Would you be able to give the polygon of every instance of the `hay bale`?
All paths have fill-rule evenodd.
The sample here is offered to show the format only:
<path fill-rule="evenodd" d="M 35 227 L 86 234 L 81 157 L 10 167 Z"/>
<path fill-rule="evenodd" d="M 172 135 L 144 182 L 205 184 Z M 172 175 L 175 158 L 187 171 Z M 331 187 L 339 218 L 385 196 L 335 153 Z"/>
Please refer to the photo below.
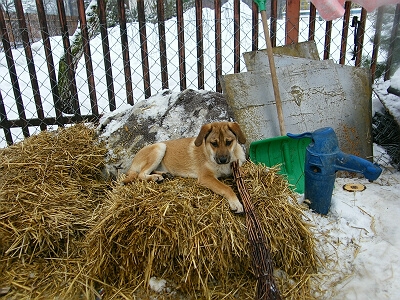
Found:
<path fill-rule="evenodd" d="M 110 191 L 97 225 L 87 235 L 89 276 L 112 286 L 124 286 L 128 283 L 132 286 L 146 288 L 151 276 L 161 277 L 173 282 L 176 288 L 193 296 L 197 295 L 208 299 L 215 298 L 217 294 L 237 296 L 242 299 L 254 297 L 255 280 L 252 278 L 247 236 L 244 217 L 231 214 L 226 200 L 197 184 L 195 179 L 176 178 L 160 184 L 151 182 L 135 181 L 132 185 L 122 186 L 117 185 Z M 284 178 L 277 174 L 277 169 L 268 169 L 247 162 L 243 168 L 243 174 L 263 226 L 278 273 L 282 275 L 279 281 L 282 296 L 303 299 L 310 297 L 309 279 L 316 267 L 313 239 L 302 217 L 302 210 Z M 245 283 L 242 290 L 238 284 L 242 279 Z M 232 186 L 232 179 L 224 181 Z"/>
<path fill-rule="evenodd" d="M 25 254 L 35 257 L 58 257 L 67 252 L 70 256 L 75 249 L 75 241 L 79 241 L 89 227 L 93 219 L 95 208 L 98 206 L 107 184 L 99 180 L 106 152 L 105 147 L 97 143 L 94 130 L 82 124 L 52 132 L 42 132 L 10 147 L 0 150 L 0 235 L 2 242 L 0 246 L 0 252 L 11 257 L 20 257 Z"/>

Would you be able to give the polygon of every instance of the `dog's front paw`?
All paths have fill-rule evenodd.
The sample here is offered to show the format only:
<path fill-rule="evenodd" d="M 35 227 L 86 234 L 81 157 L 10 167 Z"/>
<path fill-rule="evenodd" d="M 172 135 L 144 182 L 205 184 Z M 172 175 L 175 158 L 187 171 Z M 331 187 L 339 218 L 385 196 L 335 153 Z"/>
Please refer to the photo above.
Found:
<path fill-rule="evenodd" d="M 162 183 L 164 181 L 164 177 L 160 174 L 152 174 L 148 176 L 150 177 L 149 178 L 155 182 L 158 183 Z"/>
<path fill-rule="evenodd" d="M 233 200 L 229 201 L 229 203 L 231 211 L 235 213 L 236 214 L 240 214 L 244 213 L 244 209 L 243 206 L 240 202 L 240 201 L 236 199 L 237 200 Z"/>

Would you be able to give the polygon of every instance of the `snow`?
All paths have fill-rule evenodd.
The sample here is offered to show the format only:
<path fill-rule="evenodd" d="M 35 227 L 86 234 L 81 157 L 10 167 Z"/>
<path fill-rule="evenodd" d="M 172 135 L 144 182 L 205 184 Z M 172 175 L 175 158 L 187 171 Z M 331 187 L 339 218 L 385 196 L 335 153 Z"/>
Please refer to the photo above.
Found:
<path fill-rule="evenodd" d="M 391 86 L 396 89 L 400 90 L 400 67 L 394 74 L 391 78 Z"/>
<path fill-rule="evenodd" d="M 317 242 L 317 248 L 327 264 L 325 276 L 323 270 L 320 277 L 321 288 L 326 290 L 322 299 L 399 299 L 400 277 L 400 271 L 397 267 L 400 262 L 400 231 L 396 222 L 400 217 L 400 204 L 399 200 L 400 182 L 400 174 L 389 169 L 385 169 L 383 173 L 375 182 L 371 183 L 364 179 L 337 178 L 332 198 L 331 207 L 327 217 L 310 212 L 306 213 L 310 220 L 316 226 L 314 229 Z M 361 192 L 348 192 L 343 189 L 345 183 L 360 183 L 365 185 L 366 189 Z"/>
<path fill-rule="evenodd" d="M 373 103 L 373 108 L 377 111 L 383 111 L 383 104 L 390 112 L 396 121 L 400 124 L 400 103 L 399 96 L 386 92 L 390 85 L 394 87 L 396 84 L 399 85 L 400 77 L 400 69 L 398 69 L 396 73 L 397 74 L 394 80 L 383 81 L 381 78 L 373 87 L 375 95 L 377 99 Z"/>
<path fill-rule="evenodd" d="M 314 225 L 313 229 L 316 239 L 318 253 L 325 267 L 320 270 L 314 285 L 314 296 L 319 299 L 400 299 L 400 230 L 397 222 L 400 218 L 400 172 L 396 171 L 387 164 L 388 158 L 383 149 L 374 145 L 374 160 L 383 167 L 383 174 L 374 182 L 369 182 L 364 178 L 337 178 L 329 212 L 326 216 L 318 215 L 310 211 L 306 212 L 306 219 Z M 378 81 L 374 86 L 373 109 L 380 112 L 383 102 L 400 123 L 400 102 L 399 97 L 386 93 L 389 85 L 399 88 L 400 73 L 399 69 L 391 81 Z M 156 115 L 178 94 L 174 93 L 164 96 L 160 93 L 148 101 L 149 105 L 143 108 L 143 115 Z M 4 92 L 10 85 L 7 68 L 2 55 L 0 67 L 3 97 L 6 104 L 8 117 L 12 119 L 18 117 L 12 101 Z M 15 53 L 14 56 L 21 85 L 25 82 L 29 82 L 29 75 L 25 70 L 26 62 Z M 345 183 L 361 183 L 367 187 L 363 192 L 348 192 L 342 188 Z M 43 46 L 39 43 L 34 43 L 35 63 L 44 64 Z M 165 279 L 150 278 L 150 289 L 161 292 L 165 287 Z M 77 79 L 80 100 L 88 96 L 84 93 L 87 89 L 85 79 L 82 77 Z M 113 121 L 109 123 L 103 136 L 109 135 L 121 126 L 122 122 Z M 106 95 L 104 79 L 96 78 L 96 91 L 102 95 Z M 111 45 L 117 43 L 120 28 L 109 29 Z M 120 108 L 105 116 L 115 118 L 130 106 L 119 103 Z M 59 37 L 54 37 L 51 42 L 54 53 L 62 52 Z M 97 63 L 94 75 L 104 74 L 102 63 Z M 52 115 L 52 103 L 46 102 L 45 110 L 46 116 Z M 94 39 L 92 43 L 92 49 L 101 48 L 101 39 Z M 229 49 L 232 42 L 231 37 L 225 36 L 224 49 Z M 100 107 L 104 109 L 108 106 L 106 99 L 99 97 Z M 168 39 L 173 47 L 177 47 L 173 31 Z M 140 63 L 132 56 L 132 67 L 141 68 Z M 42 93 L 42 97 L 52 99 L 49 88 Z M 118 68 L 123 64 L 113 57 L 113 68 Z M 206 78 L 213 80 L 214 70 L 207 70 Z M 168 56 L 175 60 L 174 48 L 169 48 Z M 39 78 L 47 78 L 46 72 L 37 70 Z M 33 116 L 35 111 L 34 104 L 28 104 L 27 106 Z M 231 9 L 229 1 L 222 10 L 224 16 L 227 10 Z M 248 7 L 242 5 L 241 16 L 246 15 Z M 189 81 L 196 77 L 194 71 L 188 74 Z M 196 58 L 189 55 L 193 51 L 188 51 L 188 63 Z M 98 52 L 93 58 L 101 62 L 102 58 Z M 83 61 L 78 73 L 85 74 Z M 150 66 L 157 65 L 155 59 L 151 58 Z M 205 16 L 213 16 L 211 12 L 205 9 Z M 250 38 L 244 37 L 243 44 L 249 43 Z M 223 73 L 233 73 L 229 66 Z M 154 36 L 150 35 L 149 40 L 159 41 Z M 187 21 L 188 29 L 195 24 Z M 151 85 L 160 85 L 159 81 L 155 80 Z M 158 46 L 148 48 L 153 48 L 156 56 Z M 178 91 L 178 85 L 169 88 Z M 32 92 L 24 85 L 21 89 Z M 132 32 L 134 24 L 127 31 Z M 117 95 L 117 99 L 126 95 Z M 113 49 L 120 49 L 117 44 Z M 38 80 L 44 84 L 46 80 Z M 303 196 L 299 194 L 299 202 Z M 159 72 L 154 69 L 153 74 Z M 135 78 L 134 82 L 141 82 Z M 186 21 L 189 16 L 185 14 Z M 366 48 L 373 47 L 369 44 Z"/>
<path fill-rule="evenodd" d="M 159 279 L 155 277 L 151 277 L 149 281 L 149 285 L 152 290 L 159 293 L 163 291 L 166 287 L 166 283 L 167 283 L 165 279 Z"/>

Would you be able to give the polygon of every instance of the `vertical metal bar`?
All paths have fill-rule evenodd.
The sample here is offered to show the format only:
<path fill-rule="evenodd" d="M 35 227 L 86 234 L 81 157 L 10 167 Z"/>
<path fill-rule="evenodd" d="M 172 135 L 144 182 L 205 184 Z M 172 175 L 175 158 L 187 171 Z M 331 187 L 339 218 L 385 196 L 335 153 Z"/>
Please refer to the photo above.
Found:
<path fill-rule="evenodd" d="M 145 13 L 144 4 L 144 0 L 137 0 L 138 17 L 139 23 L 140 42 L 141 46 L 142 69 L 143 73 L 144 90 L 145 98 L 149 98 L 151 96 L 150 77 L 149 67 L 148 54 L 147 39 L 146 28 Z"/>
<path fill-rule="evenodd" d="M 310 9 L 309 25 L 309 35 L 308 39 L 309 41 L 313 41 L 315 37 L 315 32 L 316 14 L 316 7 L 310 1 Z"/>
<path fill-rule="evenodd" d="M 325 60 L 329 59 L 330 53 L 331 36 L 332 30 L 332 21 L 327 21 L 326 24 L 325 38 L 324 49 L 323 59 Z"/>
<path fill-rule="evenodd" d="M 74 111 L 73 113 L 78 116 L 78 119 L 81 119 L 81 114 L 80 110 L 77 90 L 75 78 L 75 72 L 72 61 L 72 56 L 70 44 L 68 26 L 67 26 L 65 10 L 63 0 L 57 0 L 57 4 L 59 19 L 61 27 L 61 32 L 63 43 L 67 68 L 67 73 L 69 85 L 70 94 L 72 98 L 73 107 Z"/>
<path fill-rule="evenodd" d="M 381 33 L 383 20 L 384 6 L 383 8 L 382 6 L 378 8 L 375 25 L 375 32 L 373 45 L 373 49 L 371 61 L 370 68 L 372 79 L 373 82 L 376 76 L 375 72 L 376 72 L 377 59 L 381 37 Z"/>
<path fill-rule="evenodd" d="M 286 33 L 286 42 L 285 40 L 286 45 L 293 44 L 297 43 L 298 42 L 300 14 L 300 1 L 298 0 L 287 0 L 286 3 L 286 25 L 285 29 Z"/>
<path fill-rule="evenodd" d="M 272 47 L 276 47 L 276 41 L 277 23 L 277 13 L 278 7 L 277 0 L 271 0 L 271 11 L 270 24 L 271 22 L 270 31 L 271 43 Z"/>
<path fill-rule="evenodd" d="M 0 120 L 1 126 L 3 129 L 7 144 L 8 145 L 12 145 L 13 143 L 13 141 L 9 123 L 8 121 L 6 112 L 3 100 L 1 90 L 0 92 Z"/>
<path fill-rule="evenodd" d="M 44 46 L 45 53 L 47 66 L 52 94 L 55 112 L 56 118 L 56 124 L 61 127 L 64 126 L 62 119 L 62 112 L 59 94 L 58 91 L 56 74 L 55 69 L 55 65 L 53 59 L 51 47 L 50 38 L 43 2 L 43 0 L 36 0 L 36 4 L 40 26 L 41 34 Z"/>
<path fill-rule="evenodd" d="M 259 26 L 259 15 L 258 6 L 253 0 L 252 3 L 252 51 L 254 51 L 258 50 L 258 44 Z"/>
<path fill-rule="evenodd" d="M 166 44 L 165 27 L 165 23 L 164 4 L 163 0 L 157 0 L 157 7 L 158 25 L 159 37 L 160 57 L 161 73 L 162 85 L 162 89 L 168 89 L 169 87 L 168 79 L 167 56 Z"/>
<path fill-rule="evenodd" d="M 122 55 L 124 68 L 125 84 L 127 100 L 127 103 L 133 105 L 134 103 L 133 97 L 132 80 L 130 63 L 129 50 L 126 21 L 125 4 L 123 0 L 117 0 L 120 31 L 121 39 Z"/>
<path fill-rule="evenodd" d="M 39 127 L 43 131 L 48 128 L 44 122 L 44 114 L 43 109 L 37 77 L 33 58 L 31 46 L 30 45 L 28 31 L 24 14 L 21 0 L 14 0 L 19 26 L 20 31 L 22 38 L 23 44 L 30 80 L 31 85 L 38 119 L 42 121 Z"/>
<path fill-rule="evenodd" d="M 367 17 L 367 13 L 366 9 L 362 8 L 361 13 L 361 18 L 358 29 L 357 34 L 357 44 L 356 59 L 355 66 L 357 67 L 361 66 L 362 58 L 363 43 L 364 39 L 365 31 L 365 26 Z"/>
<path fill-rule="evenodd" d="M 345 64 L 346 52 L 349 23 L 350 16 L 351 2 L 347 1 L 346 3 L 345 1 L 345 13 L 343 19 L 343 24 L 341 40 L 340 55 L 339 63 L 343 65 Z"/>
<path fill-rule="evenodd" d="M 15 50 L 17 47 L 16 43 L 17 39 L 14 34 L 13 25 L 10 13 L 9 11 L 6 11 L 7 16 L 8 20 L 8 23 L 10 27 L 9 29 L 10 33 L 9 41 L 13 43 L 13 46 Z"/>
<path fill-rule="evenodd" d="M 240 0 L 234 0 L 234 73 L 239 73 L 240 71 Z"/>
<path fill-rule="evenodd" d="M 391 75 L 392 60 L 393 56 L 393 52 L 398 33 L 399 22 L 400 18 L 400 4 L 397 4 L 394 18 L 393 23 L 392 31 L 391 32 L 390 43 L 386 64 L 384 79 L 385 81 L 390 79 Z"/>
<path fill-rule="evenodd" d="M 221 0 L 214 0 L 215 18 L 215 51 L 216 83 L 216 91 L 220 93 L 222 92 L 222 86 L 221 88 L 220 78 L 222 74 L 222 49 L 221 28 Z"/>
<path fill-rule="evenodd" d="M 100 31 L 102 40 L 102 46 L 104 59 L 104 63 L 106 79 L 109 104 L 110 111 L 114 111 L 116 108 L 114 88 L 113 82 L 112 67 L 111 61 L 109 44 L 107 27 L 106 12 L 106 5 L 105 0 L 98 0 L 99 10 Z"/>
<path fill-rule="evenodd" d="M 204 58 L 203 37 L 202 12 L 202 0 L 195 0 L 196 23 L 196 38 L 197 48 L 197 65 L 198 85 L 198 89 L 204 89 Z"/>
<path fill-rule="evenodd" d="M 187 86 L 186 83 L 186 75 L 185 54 L 185 49 L 184 28 L 183 9 L 183 5 L 182 0 L 176 0 L 177 18 L 177 22 L 178 44 L 179 66 L 180 85 L 180 89 L 181 91 L 185 90 Z"/>
<path fill-rule="evenodd" d="M 83 50 L 83 54 L 85 59 L 85 63 L 88 82 L 89 95 L 91 104 L 91 109 L 94 116 L 99 116 L 99 113 L 96 93 L 93 69 L 91 57 L 90 42 L 85 11 L 84 2 L 83 0 L 77 0 L 78 13 L 79 17 L 80 27 L 82 35 Z"/>
<path fill-rule="evenodd" d="M 0 24 L 1 32 L 3 47 L 5 54 L 8 68 L 13 90 L 19 117 L 22 123 L 22 132 L 25 138 L 30 136 L 24 106 L 20 89 L 14 61 L 12 54 L 9 38 L 4 17 L 2 5 L 0 5 Z"/>

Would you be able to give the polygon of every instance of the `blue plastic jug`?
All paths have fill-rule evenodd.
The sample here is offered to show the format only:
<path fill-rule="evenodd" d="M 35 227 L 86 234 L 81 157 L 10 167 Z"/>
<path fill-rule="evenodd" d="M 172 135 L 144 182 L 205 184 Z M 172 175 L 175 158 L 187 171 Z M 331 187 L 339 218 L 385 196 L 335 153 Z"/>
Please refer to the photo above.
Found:
<path fill-rule="evenodd" d="M 305 164 L 304 168 L 305 172 L 305 199 L 310 200 L 310 208 L 314 211 L 321 214 L 327 214 L 329 210 L 336 176 L 336 172 L 340 170 L 353 172 L 362 174 L 370 181 L 376 180 L 380 175 L 382 170 L 378 165 L 354 155 L 345 154 L 339 149 L 337 137 L 334 131 L 331 127 L 325 127 L 312 132 L 308 132 L 300 134 L 294 134 L 288 133 L 287 136 L 294 138 L 299 138 L 308 137 L 312 139 L 311 143 L 306 147 Z"/>

